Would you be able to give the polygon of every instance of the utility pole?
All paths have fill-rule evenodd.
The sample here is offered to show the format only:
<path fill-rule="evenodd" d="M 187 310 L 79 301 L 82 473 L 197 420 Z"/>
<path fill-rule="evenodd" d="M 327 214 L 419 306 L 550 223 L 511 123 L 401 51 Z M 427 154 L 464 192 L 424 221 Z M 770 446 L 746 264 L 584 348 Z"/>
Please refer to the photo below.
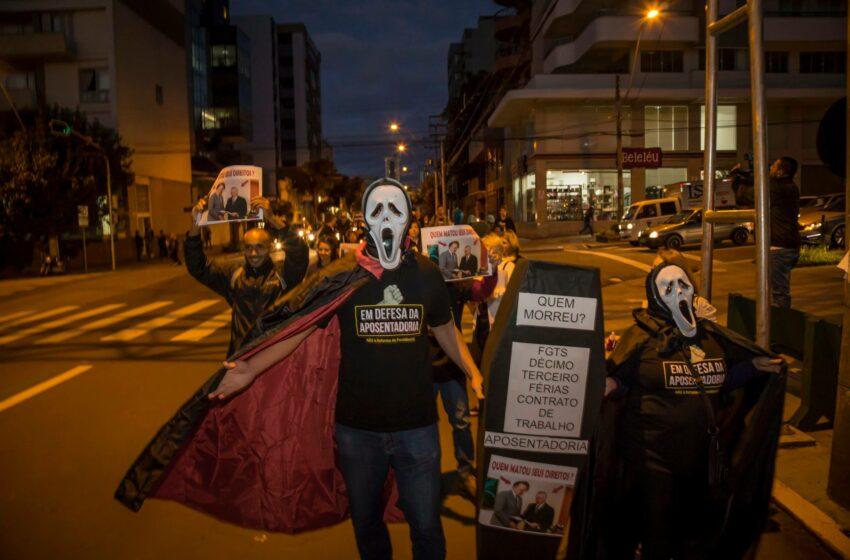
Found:
<path fill-rule="evenodd" d="M 446 220 L 448 223 L 448 212 L 446 196 L 445 161 L 445 151 L 444 140 L 440 140 L 440 147 L 441 183 L 441 190 L 442 206 L 444 210 Z"/>
<path fill-rule="evenodd" d="M 620 76 L 618 73 L 615 77 L 615 101 L 616 123 L 616 154 L 617 176 L 617 193 L 616 220 L 619 223 L 624 213 L 624 194 L 623 173 L 622 150 L 622 102 L 620 92 Z"/>

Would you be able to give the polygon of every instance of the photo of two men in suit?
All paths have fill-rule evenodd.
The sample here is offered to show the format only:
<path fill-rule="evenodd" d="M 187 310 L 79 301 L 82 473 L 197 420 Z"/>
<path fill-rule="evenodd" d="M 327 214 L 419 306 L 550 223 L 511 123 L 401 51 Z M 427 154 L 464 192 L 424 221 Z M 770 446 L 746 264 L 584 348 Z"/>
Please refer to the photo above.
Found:
<path fill-rule="evenodd" d="M 542 490 L 536 492 L 534 502 L 529 504 L 523 509 L 523 497 L 530 488 L 529 482 L 521 480 L 514 483 L 511 488 L 500 492 L 496 495 L 492 517 L 489 524 L 520 530 L 543 532 L 547 532 L 553 524 L 555 516 L 555 509 L 547 503 L 547 493 Z"/>
<path fill-rule="evenodd" d="M 439 267 L 443 275 L 446 280 L 452 280 L 472 277 L 478 274 L 479 270 L 479 265 L 478 256 L 472 253 L 472 245 L 464 245 L 463 252 L 463 256 L 458 260 L 458 251 L 461 244 L 455 240 L 449 243 L 447 250 L 439 255 Z"/>

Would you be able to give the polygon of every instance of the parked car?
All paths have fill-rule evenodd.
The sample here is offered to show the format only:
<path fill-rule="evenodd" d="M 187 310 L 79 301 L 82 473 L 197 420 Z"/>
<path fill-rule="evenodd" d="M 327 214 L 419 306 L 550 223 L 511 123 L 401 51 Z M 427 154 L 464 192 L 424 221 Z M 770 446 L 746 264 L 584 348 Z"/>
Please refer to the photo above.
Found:
<path fill-rule="evenodd" d="M 669 197 L 671 198 L 652 199 L 640 201 L 631 205 L 624 216 L 620 228 L 620 238 L 628 240 L 633 245 L 637 246 L 639 242 L 639 233 L 649 227 L 663 222 L 680 211 L 681 207 L 679 198 Z"/>
<path fill-rule="evenodd" d="M 647 229 L 641 232 L 639 239 L 639 243 L 655 250 L 662 246 L 670 249 L 678 249 L 684 245 L 702 243 L 702 208 L 682 210 L 682 211 L 671 217 L 664 223 Z M 746 222 L 738 223 L 719 223 L 714 225 L 714 243 L 730 240 L 736 245 L 744 245 L 749 239 L 751 224 Z"/>
<path fill-rule="evenodd" d="M 799 220 L 802 241 L 807 244 L 825 244 L 832 248 L 846 249 L 845 230 L 845 195 L 838 195 L 831 198 L 822 206 L 801 209 Z"/>
<path fill-rule="evenodd" d="M 833 194 L 815 195 L 800 196 L 800 213 L 803 214 L 804 212 L 812 210 L 816 208 L 821 208 L 829 203 L 838 197 L 843 198 L 845 193 L 831 193 Z"/>

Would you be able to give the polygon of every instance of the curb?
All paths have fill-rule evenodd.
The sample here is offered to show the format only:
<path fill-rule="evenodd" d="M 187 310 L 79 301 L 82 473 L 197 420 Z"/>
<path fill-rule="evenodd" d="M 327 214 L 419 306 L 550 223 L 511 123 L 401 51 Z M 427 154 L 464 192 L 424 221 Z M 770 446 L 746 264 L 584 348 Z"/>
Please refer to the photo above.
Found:
<path fill-rule="evenodd" d="M 774 480 L 772 496 L 776 504 L 799 522 L 830 551 L 844 560 L 850 560 L 850 539 L 841 530 L 838 524 L 825 513 L 782 482 L 778 478 Z"/>

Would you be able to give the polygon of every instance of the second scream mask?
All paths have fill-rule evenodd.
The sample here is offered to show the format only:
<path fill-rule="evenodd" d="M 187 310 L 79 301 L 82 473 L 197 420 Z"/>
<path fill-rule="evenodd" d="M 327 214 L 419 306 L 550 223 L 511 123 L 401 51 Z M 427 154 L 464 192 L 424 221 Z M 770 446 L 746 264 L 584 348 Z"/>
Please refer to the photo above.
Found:
<path fill-rule="evenodd" d="M 383 268 L 392 270 L 400 265 L 403 250 L 402 246 L 405 240 L 411 217 L 411 204 L 407 194 L 401 184 L 391 179 L 384 178 L 374 182 L 364 192 L 362 204 L 363 217 L 368 227 L 367 250 L 378 258 Z"/>
<path fill-rule="evenodd" d="M 697 323 L 693 305 L 695 293 L 694 285 L 687 273 L 680 266 L 670 265 L 660 265 L 651 271 L 647 279 L 647 296 L 650 313 L 661 316 L 674 324 L 685 338 L 693 338 L 697 333 Z"/>

